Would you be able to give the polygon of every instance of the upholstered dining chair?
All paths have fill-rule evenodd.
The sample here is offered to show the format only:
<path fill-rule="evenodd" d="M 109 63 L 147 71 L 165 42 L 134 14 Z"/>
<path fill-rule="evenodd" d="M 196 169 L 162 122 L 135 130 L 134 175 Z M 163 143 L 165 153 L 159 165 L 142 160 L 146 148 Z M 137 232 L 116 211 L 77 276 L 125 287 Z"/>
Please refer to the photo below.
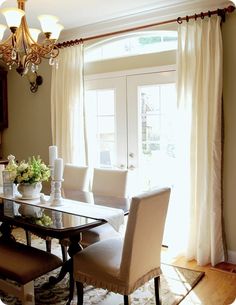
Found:
<path fill-rule="evenodd" d="M 77 254 L 73 257 L 73 275 L 76 282 L 78 299 L 78 305 L 83 305 L 83 284 L 92 285 L 97 288 L 103 288 L 116 293 L 124 295 L 124 304 L 129 305 L 130 298 L 129 295 L 146 282 L 154 278 L 156 304 L 161 304 L 159 292 L 160 264 L 161 249 L 165 222 L 168 207 L 170 192 L 170 188 L 166 188 L 145 193 L 139 196 L 132 198 L 128 222 L 124 239 L 118 238 L 109 239 L 95 243 L 89 246 Z"/>
<path fill-rule="evenodd" d="M 124 198 L 127 196 L 128 188 L 127 182 L 128 180 L 128 170 L 114 169 L 110 169 L 94 168 L 93 175 L 92 188 L 92 192 L 96 194 L 116 197 L 120 197 Z"/>
<path fill-rule="evenodd" d="M 92 192 L 96 195 L 102 195 L 122 198 L 126 198 L 128 193 L 128 171 L 119 169 L 108 169 L 94 168 L 93 175 L 92 188 Z M 106 223 L 106 224 L 93 228 L 82 233 L 82 239 L 81 243 L 83 246 L 87 246 L 96 242 L 107 239 L 113 237 L 118 237 L 121 235 L 115 231 L 111 225 Z"/>
<path fill-rule="evenodd" d="M 78 166 L 68 163 L 67 162 L 64 166 L 64 172 L 63 176 L 64 180 L 63 183 L 63 187 L 70 189 L 76 190 L 87 191 L 89 190 L 89 176 L 88 167 L 86 166 Z"/>

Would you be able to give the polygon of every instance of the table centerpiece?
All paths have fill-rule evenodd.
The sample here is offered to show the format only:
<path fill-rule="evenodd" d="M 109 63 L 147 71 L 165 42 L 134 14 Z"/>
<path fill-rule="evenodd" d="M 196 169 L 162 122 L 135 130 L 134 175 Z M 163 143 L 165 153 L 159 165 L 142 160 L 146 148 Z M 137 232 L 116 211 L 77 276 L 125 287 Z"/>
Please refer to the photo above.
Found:
<path fill-rule="evenodd" d="M 19 164 L 15 162 L 15 158 L 11 158 L 11 162 L 6 166 L 6 170 L 10 172 L 10 176 L 13 183 L 17 185 L 17 190 L 21 195 L 23 199 L 35 199 L 40 197 L 40 193 L 42 188 L 42 182 L 48 180 L 50 176 L 50 170 L 40 157 L 41 156 L 33 156 L 28 159 L 27 163 L 24 159 Z"/>

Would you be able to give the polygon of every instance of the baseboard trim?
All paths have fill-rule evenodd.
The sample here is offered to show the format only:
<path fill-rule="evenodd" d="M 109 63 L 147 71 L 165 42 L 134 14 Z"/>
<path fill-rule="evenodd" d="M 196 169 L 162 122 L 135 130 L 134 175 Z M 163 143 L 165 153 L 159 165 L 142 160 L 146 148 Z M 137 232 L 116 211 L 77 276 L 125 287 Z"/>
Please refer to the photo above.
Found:
<path fill-rule="evenodd" d="M 230 251 L 229 249 L 228 254 L 228 262 L 234 264 L 236 264 L 236 251 Z"/>

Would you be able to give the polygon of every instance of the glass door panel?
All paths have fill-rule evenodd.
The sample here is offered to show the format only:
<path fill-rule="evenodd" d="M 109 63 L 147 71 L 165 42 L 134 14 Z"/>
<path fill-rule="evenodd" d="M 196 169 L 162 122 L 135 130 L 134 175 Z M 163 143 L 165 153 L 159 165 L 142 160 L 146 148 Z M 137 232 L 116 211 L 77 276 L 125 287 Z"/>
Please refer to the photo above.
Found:
<path fill-rule="evenodd" d="M 96 167 L 115 167 L 126 168 L 126 153 L 127 141 L 126 120 L 124 119 L 126 111 L 125 88 L 125 78 L 115 78 L 113 79 L 102 79 L 90 81 L 87 81 L 85 85 L 85 101 L 87 124 L 87 131 L 89 135 L 89 154 L 90 164 Z"/>
<path fill-rule="evenodd" d="M 174 77 L 174 72 L 159 73 L 147 74 L 140 76 L 134 76 L 128 77 L 127 83 L 128 109 L 128 142 L 129 158 L 128 162 L 129 168 L 135 171 L 135 179 L 134 184 L 136 187 L 135 192 L 151 189 L 155 186 L 164 185 L 172 185 L 172 176 L 170 173 L 175 161 L 175 148 L 176 144 L 175 137 L 175 130 L 174 126 L 176 109 L 176 97 Z"/>

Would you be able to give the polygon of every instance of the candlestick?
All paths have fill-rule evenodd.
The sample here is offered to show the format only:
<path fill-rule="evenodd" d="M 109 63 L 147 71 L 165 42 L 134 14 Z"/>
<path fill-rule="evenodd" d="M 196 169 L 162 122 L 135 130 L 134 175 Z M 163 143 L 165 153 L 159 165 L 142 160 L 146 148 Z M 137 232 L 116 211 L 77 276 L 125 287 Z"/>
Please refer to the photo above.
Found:
<path fill-rule="evenodd" d="M 63 179 L 61 180 L 54 180 L 54 189 L 53 200 L 51 201 L 51 205 L 54 206 L 59 206 L 63 205 L 63 199 L 61 195 L 61 184 L 63 180 Z"/>
<path fill-rule="evenodd" d="M 56 160 L 55 158 L 54 165 L 54 177 L 53 179 L 57 181 L 58 181 L 62 180 L 63 176 L 63 159 L 61 158 L 57 158 Z"/>
<path fill-rule="evenodd" d="M 55 190 L 54 183 L 54 167 L 50 165 L 49 166 L 50 170 L 51 182 L 51 188 L 49 202 L 52 202 L 54 198 L 54 188 Z"/>
<path fill-rule="evenodd" d="M 54 162 L 58 155 L 57 146 L 49 146 L 49 164 L 50 166 L 54 166 Z"/>

